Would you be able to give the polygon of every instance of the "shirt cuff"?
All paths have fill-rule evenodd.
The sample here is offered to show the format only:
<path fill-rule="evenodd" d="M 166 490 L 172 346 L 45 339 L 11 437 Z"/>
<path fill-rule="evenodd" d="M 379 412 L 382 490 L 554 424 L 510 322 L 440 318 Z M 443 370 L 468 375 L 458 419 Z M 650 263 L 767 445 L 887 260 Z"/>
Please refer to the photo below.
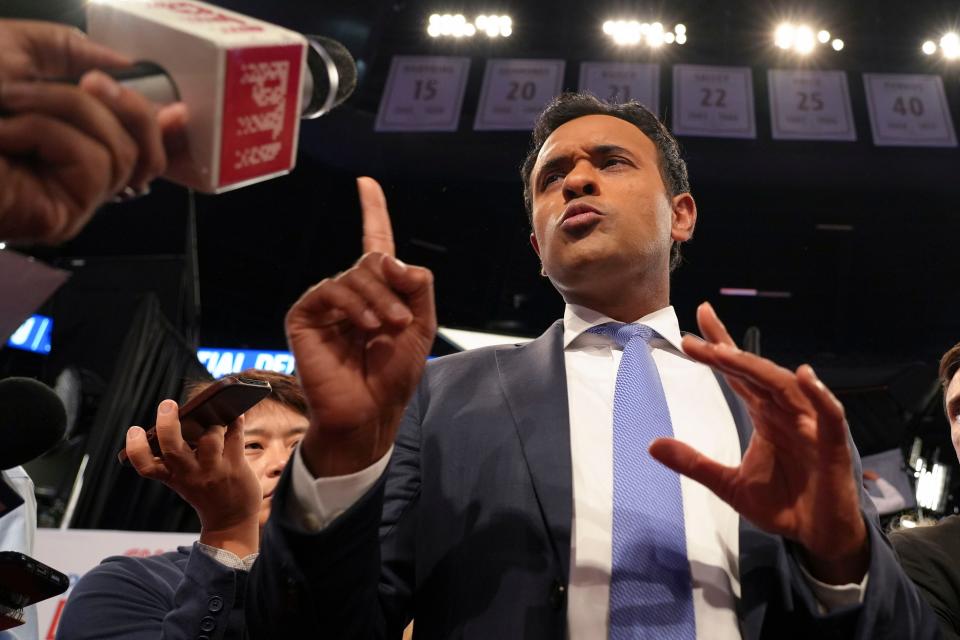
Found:
<path fill-rule="evenodd" d="M 865 574 L 861 582 L 841 585 L 832 585 L 819 581 L 811 575 L 802 562 L 797 562 L 804 577 L 810 587 L 817 602 L 819 614 L 824 615 L 836 609 L 861 604 L 864 599 L 869 573 Z"/>
<path fill-rule="evenodd" d="M 257 558 L 259 553 L 253 553 L 242 558 L 230 551 L 212 546 L 197 541 L 197 548 L 204 553 L 226 567 L 237 570 L 249 571 Z"/>
<path fill-rule="evenodd" d="M 292 490 L 295 499 L 287 501 L 287 516 L 311 532 L 318 532 L 330 525 L 333 521 L 361 498 L 379 479 L 385 471 L 393 451 L 392 446 L 384 456 L 372 465 L 352 474 L 341 476 L 314 478 L 307 468 L 302 458 L 300 447 L 293 454 L 292 483 Z"/>

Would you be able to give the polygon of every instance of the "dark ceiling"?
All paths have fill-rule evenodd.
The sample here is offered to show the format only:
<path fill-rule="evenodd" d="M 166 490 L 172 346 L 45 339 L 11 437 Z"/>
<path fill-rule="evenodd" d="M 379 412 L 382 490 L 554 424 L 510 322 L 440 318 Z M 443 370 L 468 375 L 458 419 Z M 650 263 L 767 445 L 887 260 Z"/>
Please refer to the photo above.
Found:
<path fill-rule="evenodd" d="M 529 141 L 526 132 L 473 132 L 472 126 L 485 60 L 492 57 L 555 57 L 567 60 L 565 87 L 574 89 L 580 60 L 653 59 L 647 52 L 625 54 L 607 46 L 599 29 L 604 18 L 628 16 L 687 24 L 690 43 L 661 52 L 661 111 L 669 117 L 670 65 L 680 62 L 752 66 L 758 127 L 756 141 L 681 137 L 701 215 L 696 238 L 685 250 L 686 262 L 674 276 L 673 300 L 684 326 L 691 328 L 696 303 L 711 299 L 737 335 L 759 326 L 765 353 L 793 362 L 803 358 L 844 362 L 917 359 L 931 362 L 960 336 L 960 308 L 953 283 L 960 278 L 954 243 L 960 232 L 960 151 L 954 149 L 877 148 L 872 145 L 860 71 L 933 72 L 942 74 L 955 122 L 960 122 L 960 64 L 950 68 L 919 55 L 919 43 L 960 19 L 956 2 L 674 2 L 670 3 L 570 2 L 333 2 L 228 0 L 224 6 L 305 32 L 326 34 L 344 41 L 360 62 L 361 82 L 352 100 L 327 117 L 303 123 L 299 163 L 292 175 L 219 196 L 196 196 L 202 343 L 212 347 L 283 348 L 282 313 L 309 284 L 348 266 L 359 252 L 359 215 L 352 179 L 364 173 L 381 179 L 391 206 L 401 258 L 435 270 L 441 324 L 536 334 L 563 311 L 559 297 L 539 275 L 528 241 L 517 168 Z M 818 56 L 806 64 L 848 70 L 858 142 L 807 143 L 770 140 L 765 69 L 796 66 L 769 46 L 771 25 L 782 17 L 811 17 L 847 41 L 844 52 Z M 457 54 L 473 59 L 460 127 L 456 133 L 374 133 L 373 122 L 393 54 Z M 185 251 L 187 197 L 178 187 L 159 185 L 148 199 L 121 207 L 108 206 L 77 240 L 45 257 L 177 254 Z M 425 37 L 426 16 L 438 12 L 508 12 L 514 19 L 514 37 L 499 41 L 444 42 Z M 5 14 L 82 22 L 81 2 L 7 0 Z M 720 297 L 721 286 L 790 292 L 790 298 Z"/>

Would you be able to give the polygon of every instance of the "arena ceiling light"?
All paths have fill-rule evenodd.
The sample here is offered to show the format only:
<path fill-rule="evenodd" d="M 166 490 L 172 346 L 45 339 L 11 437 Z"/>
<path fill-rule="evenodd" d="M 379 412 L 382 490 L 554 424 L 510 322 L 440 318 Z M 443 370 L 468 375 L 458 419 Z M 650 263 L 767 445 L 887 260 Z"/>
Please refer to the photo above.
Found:
<path fill-rule="evenodd" d="M 471 22 L 462 14 L 431 14 L 428 20 L 427 33 L 431 38 L 448 37 L 460 39 L 473 37 L 478 34 L 484 34 L 489 38 L 509 37 L 512 33 L 512 19 L 506 15 L 479 15 Z"/>
<path fill-rule="evenodd" d="M 944 58 L 948 60 L 954 60 L 960 57 L 960 35 L 956 32 L 951 31 L 941 36 L 939 40 L 939 46 L 934 40 L 928 40 L 924 42 L 921 48 L 922 52 L 928 56 L 933 55 L 939 50 Z"/>
<path fill-rule="evenodd" d="M 796 24 L 789 22 L 783 22 L 776 27 L 773 36 L 775 46 L 786 51 L 790 51 L 803 56 L 810 55 L 820 46 L 829 46 L 835 51 L 841 51 L 845 45 L 843 40 L 835 37 L 826 29 L 817 29 L 807 24 Z"/>
<path fill-rule="evenodd" d="M 684 45 L 687 41 L 687 30 L 684 24 L 676 24 L 671 32 L 666 30 L 663 24 L 658 21 L 650 23 L 633 20 L 606 20 L 602 26 L 603 32 L 612 39 L 615 44 L 622 46 L 635 46 L 643 44 L 654 49 L 667 45 Z"/>

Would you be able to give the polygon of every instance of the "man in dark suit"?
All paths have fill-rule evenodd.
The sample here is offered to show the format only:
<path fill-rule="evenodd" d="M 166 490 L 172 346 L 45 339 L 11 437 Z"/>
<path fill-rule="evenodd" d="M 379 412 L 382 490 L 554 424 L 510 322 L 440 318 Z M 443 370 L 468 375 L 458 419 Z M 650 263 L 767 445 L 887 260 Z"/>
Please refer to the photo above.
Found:
<path fill-rule="evenodd" d="M 898 566 L 868 501 L 859 489 L 859 460 L 849 440 L 842 408 L 806 365 L 794 373 L 737 349 L 708 304 L 697 310 L 703 340 L 681 335 L 669 299 L 669 275 L 678 245 L 692 237 L 697 213 L 675 140 L 654 115 L 636 103 L 612 107 L 586 95 L 565 95 L 549 106 L 538 121 L 523 176 L 534 247 L 550 280 L 568 302 L 564 318 L 531 343 L 459 354 L 423 365 L 436 330 L 431 273 L 395 260 L 384 196 L 372 179 L 359 180 L 367 253 L 353 268 L 310 289 L 287 314 L 287 332 L 311 411 L 311 426 L 281 481 L 249 584 L 248 622 L 253 637 L 397 638 L 412 617 L 418 638 L 695 638 L 932 637 L 932 615 Z"/>
<path fill-rule="evenodd" d="M 890 537 L 905 571 L 916 584 L 939 618 L 941 630 L 946 638 L 960 639 L 960 516 L 953 515 L 945 518 L 935 525 L 894 531 Z M 950 424 L 953 444 L 960 457 L 960 342 L 945 353 L 940 362 L 939 377 L 943 390 L 945 412 Z"/>

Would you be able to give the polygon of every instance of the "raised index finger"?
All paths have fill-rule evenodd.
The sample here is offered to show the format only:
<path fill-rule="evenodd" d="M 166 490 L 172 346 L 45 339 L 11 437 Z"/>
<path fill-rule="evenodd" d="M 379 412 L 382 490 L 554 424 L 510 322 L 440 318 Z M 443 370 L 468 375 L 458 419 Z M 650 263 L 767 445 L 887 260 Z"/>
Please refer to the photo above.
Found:
<path fill-rule="evenodd" d="M 363 253 L 377 252 L 385 254 L 391 257 L 395 257 L 395 249 L 390 219 L 384 194 L 377 181 L 369 177 L 356 178 L 363 218 Z"/>

